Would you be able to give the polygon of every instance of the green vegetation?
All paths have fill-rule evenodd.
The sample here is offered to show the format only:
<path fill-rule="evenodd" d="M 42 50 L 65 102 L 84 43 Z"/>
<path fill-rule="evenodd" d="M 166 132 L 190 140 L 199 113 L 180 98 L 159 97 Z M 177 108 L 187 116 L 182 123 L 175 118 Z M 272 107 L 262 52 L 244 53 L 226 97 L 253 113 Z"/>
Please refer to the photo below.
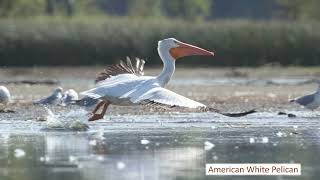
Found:
<path fill-rule="evenodd" d="M 198 63 L 212 65 L 245 66 L 252 66 L 261 65 L 272 62 L 279 62 L 284 65 L 315 65 L 320 64 L 320 23 L 267 22 L 263 23 L 246 21 L 193 22 L 174 20 L 156 19 L 144 19 L 114 18 L 104 17 L 90 18 L 83 17 L 68 19 L 58 18 L 8 19 L 0 21 L 0 66 L 15 65 L 19 66 L 34 65 L 82 65 L 107 64 L 112 63 L 127 56 L 137 56 L 146 59 L 149 65 L 160 64 L 160 60 L 157 53 L 157 41 L 164 38 L 171 37 L 217 52 L 215 58 L 199 58 L 195 57 L 177 63 Z"/>
<path fill-rule="evenodd" d="M 316 20 L 320 20 L 320 10 L 319 12 L 320 1 L 318 0 L 293 0 L 278 0 L 279 6 L 280 4 L 283 8 L 283 12 L 287 15 L 288 18 L 295 20 L 310 20 L 308 19 Z"/>

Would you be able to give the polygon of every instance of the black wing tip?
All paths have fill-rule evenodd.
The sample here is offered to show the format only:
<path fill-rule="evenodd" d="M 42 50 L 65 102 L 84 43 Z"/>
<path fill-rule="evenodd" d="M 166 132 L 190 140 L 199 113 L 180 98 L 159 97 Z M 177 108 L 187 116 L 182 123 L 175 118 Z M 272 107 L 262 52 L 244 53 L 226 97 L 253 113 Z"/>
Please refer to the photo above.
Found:
<path fill-rule="evenodd" d="M 253 109 L 248 111 L 237 113 L 219 113 L 225 116 L 232 117 L 241 117 L 251 114 L 258 112 L 257 111 Z"/>
<path fill-rule="evenodd" d="M 130 58 L 130 57 L 126 56 L 126 61 L 120 60 L 120 62 L 116 64 L 111 65 L 106 67 L 104 71 L 99 73 L 96 78 L 95 81 L 95 83 L 97 83 L 104 80 L 116 75 L 123 74 L 134 74 L 138 76 L 140 76 L 144 75 L 144 71 L 143 70 L 145 62 L 144 60 L 136 57 L 137 58 L 131 58 L 135 60 L 133 62 Z"/>

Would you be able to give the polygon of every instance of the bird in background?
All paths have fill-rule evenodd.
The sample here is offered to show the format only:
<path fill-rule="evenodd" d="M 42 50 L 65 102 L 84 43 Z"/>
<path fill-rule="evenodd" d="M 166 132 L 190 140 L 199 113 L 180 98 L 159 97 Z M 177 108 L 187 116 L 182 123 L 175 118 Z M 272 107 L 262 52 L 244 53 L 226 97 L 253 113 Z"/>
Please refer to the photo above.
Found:
<path fill-rule="evenodd" d="M 61 87 L 59 87 L 55 89 L 51 95 L 45 98 L 35 101 L 34 100 L 34 104 L 51 105 L 57 105 L 62 102 L 61 101 L 63 94 L 63 88 Z"/>
<path fill-rule="evenodd" d="M 177 108 L 185 108 L 196 109 L 204 111 L 211 111 L 219 113 L 226 116 L 237 117 L 247 115 L 256 111 L 251 111 L 240 113 L 222 113 L 199 102 L 187 98 L 165 88 L 173 75 L 175 70 L 175 61 L 183 57 L 196 55 L 201 56 L 214 56 L 214 53 L 198 47 L 179 41 L 173 38 L 168 38 L 158 42 L 158 53 L 164 65 L 161 73 L 157 77 L 151 76 L 144 76 L 143 68 L 146 61 L 136 58 L 134 63 L 128 57 L 126 62 L 121 61 L 120 64 L 112 65 L 107 67 L 104 72 L 101 72 L 96 79 L 96 87 L 80 93 L 83 95 L 100 101 L 92 112 L 92 115 L 89 119 L 89 121 L 95 121 L 103 118 L 109 105 L 118 105 L 123 106 L 140 105 L 158 107 L 166 109 Z M 102 108 L 99 114 L 96 112 Z"/>
<path fill-rule="evenodd" d="M 313 111 L 313 110 L 317 109 L 320 105 L 320 81 L 318 81 L 318 86 L 316 92 L 303 96 L 290 100 L 289 102 L 294 103 L 296 103 L 304 107 Z"/>
<path fill-rule="evenodd" d="M 11 99 L 11 95 L 9 90 L 4 86 L 0 86 L 0 105 L 1 109 L 3 109 L 10 103 Z"/>
<path fill-rule="evenodd" d="M 66 106 L 73 103 L 73 102 L 78 100 L 79 99 L 78 94 L 74 89 L 70 89 L 64 92 L 59 105 L 64 106 Z"/>

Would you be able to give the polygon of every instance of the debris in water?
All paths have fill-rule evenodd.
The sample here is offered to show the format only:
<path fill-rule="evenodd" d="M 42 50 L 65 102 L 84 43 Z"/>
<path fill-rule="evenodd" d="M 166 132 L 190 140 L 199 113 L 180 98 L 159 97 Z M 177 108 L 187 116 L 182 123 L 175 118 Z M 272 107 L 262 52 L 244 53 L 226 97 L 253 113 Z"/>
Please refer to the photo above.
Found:
<path fill-rule="evenodd" d="M 289 118 L 293 118 L 297 116 L 294 114 L 289 113 L 288 116 Z"/>
<path fill-rule="evenodd" d="M 141 144 L 145 145 L 150 143 L 150 141 L 145 139 L 143 139 L 139 142 L 141 142 Z"/>
<path fill-rule="evenodd" d="M 50 161 L 50 157 L 46 156 L 44 157 L 40 157 L 40 161 L 43 162 L 49 162 Z"/>
<path fill-rule="evenodd" d="M 278 132 L 275 134 L 279 137 L 281 137 L 285 134 L 283 133 L 279 131 L 280 132 Z"/>
<path fill-rule="evenodd" d="M 77 157 L 71 155 L 70 157 L 69 155 L 69 162 L 73 162 L 77 161 Z"/>
<path fill-rule="evenodd" d="M 262 137 L 262 143 L 268 143 L 269 141 L 268 137 Z"/>
<path fill-rule="evenodd" d="M 278 111 L 278 115 L 286 115 L 290 118 L 292 118 L 296 117 L 296 115 L 291 113 L 279 112 Z"/>
<path fill-rule="evenodd" d="M 278 112 L 278 115 L 287 115 L 287 113 L 283 112 Z"/>
<path fill-rule="evenodd" d="M 213 156 L 213 160 L 215 161 L 218 160 L 218 156 L 214 155 L 216 156 Z"/>
<path fill-rule="evenodd" d="M 95 158 L 99 161 L 104 161 L 104 157 L 102 156 L 97 156 L 97 158 Z"/>
<path fill-rule="evenodd" d="M 204 144 L 204 148 L 207 152 L 208 151 L 215 147 L 216 146 L 212 143 L 208 141 L 205 141 Z"/>
<path fill-rule="evenodd" d="M 120 170 L 124 169 L 126 166 L 126 164 L 122 162 L 117 162 L 117 169 Z"/>
<path fill-rule="evenodd" d="M 89 140 L 89 145 L 94 146 L 98 145 L 97 144 L 97 141 L 95 140 L 91 140 L 90 142 Z"/>
<path fill-rule="evenodd" d="M 251 137 L 250 136 L 249 141 L 251 144 L 254 143 L 255 143 L 255 138 Z"/>
<path fill-rule="evenodd" d="M 26 154 L 24 150 L 20 149 L 15 149 L 14 152 L 14 156 L 17 158 L 21 158 L 25 156 Z"/>

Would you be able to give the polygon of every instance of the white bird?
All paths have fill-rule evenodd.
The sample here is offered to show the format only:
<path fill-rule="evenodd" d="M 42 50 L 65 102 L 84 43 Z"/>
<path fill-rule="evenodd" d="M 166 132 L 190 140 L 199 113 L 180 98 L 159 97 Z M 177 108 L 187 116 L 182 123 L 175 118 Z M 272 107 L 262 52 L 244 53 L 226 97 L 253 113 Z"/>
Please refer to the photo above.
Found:
<path fill-rule="evenodd" d="M 73 102 L 78 100 L 79 99 L 78 94 L 74 89 L 70 89 L 65 92 L 64 93 L 61 99 L 61 101 L 60 105 L 65 106 L 71 104 Z"/>
<path fill-rule="evenodd" d="M 51 95 L 47 97 L 40 100 L 34 102 L 34 104 L 38 104 L 51 105 L 58 105 L 61 101 L 63 90 L 63 88 L 61 87 L 59 87 L 55 89 Z"/>
<path fill-rule="evenodd" d="M 293 102 L 305 107 L 306 108 L 312 110 L 313 110 L 317 109 L 320 105 L 320 84 L 318 84 L 318 86 L 317 91 L 311 94 L 299 97 L 295 99 L 289 101 L 289 102 Z"/>
<path fill-rule="evenodd" d="M 0 86 L 0 103 L 2 106 L 6 106 L 11 100 L 11 96 L 9 90 L 4 86 Z"/>
<path fill-rule="evenodd" d="M 181 42 L 173 38 L 168 38 L 158 42 L 158 53 L 164 64 L 163 71 L 157 77 L 149 76 L 143 76 L 143 69 L 145 61 L 136 58 L 134 65 L 127 57 L 126 63 L 122 62 L 119 64 L 107 67 L 104 72 L 100 73 L 96 80 L 97 83 L 95 88 L 89 90 L 81 93 L 82 94 L 89 97 L 102 100 L 93 111 L 89 121 L 92 121 L 102 119 L 107 109 L 110 104 L 123 106 L 136 105 L 149 105 L 167 108 L 179 107 L 184 108 L 202 109 L 202 110 L 219 112 L 217 110 L 210 108 L 203 104 L 187 98 L 169 90 L 164 88 L 168 83 L 172 76 L 175 70 L 175 61 L 180 58 L 193 55 L 214 56 L 214 53 L 186 43 Z M 249 110 L 249 112 L 232 114 L 222 113 L 221 114 L 229 116 L 241 116 L 254 112 Z M 102 110 L 100 114 L 95 113 L 102 107 Z"/>

